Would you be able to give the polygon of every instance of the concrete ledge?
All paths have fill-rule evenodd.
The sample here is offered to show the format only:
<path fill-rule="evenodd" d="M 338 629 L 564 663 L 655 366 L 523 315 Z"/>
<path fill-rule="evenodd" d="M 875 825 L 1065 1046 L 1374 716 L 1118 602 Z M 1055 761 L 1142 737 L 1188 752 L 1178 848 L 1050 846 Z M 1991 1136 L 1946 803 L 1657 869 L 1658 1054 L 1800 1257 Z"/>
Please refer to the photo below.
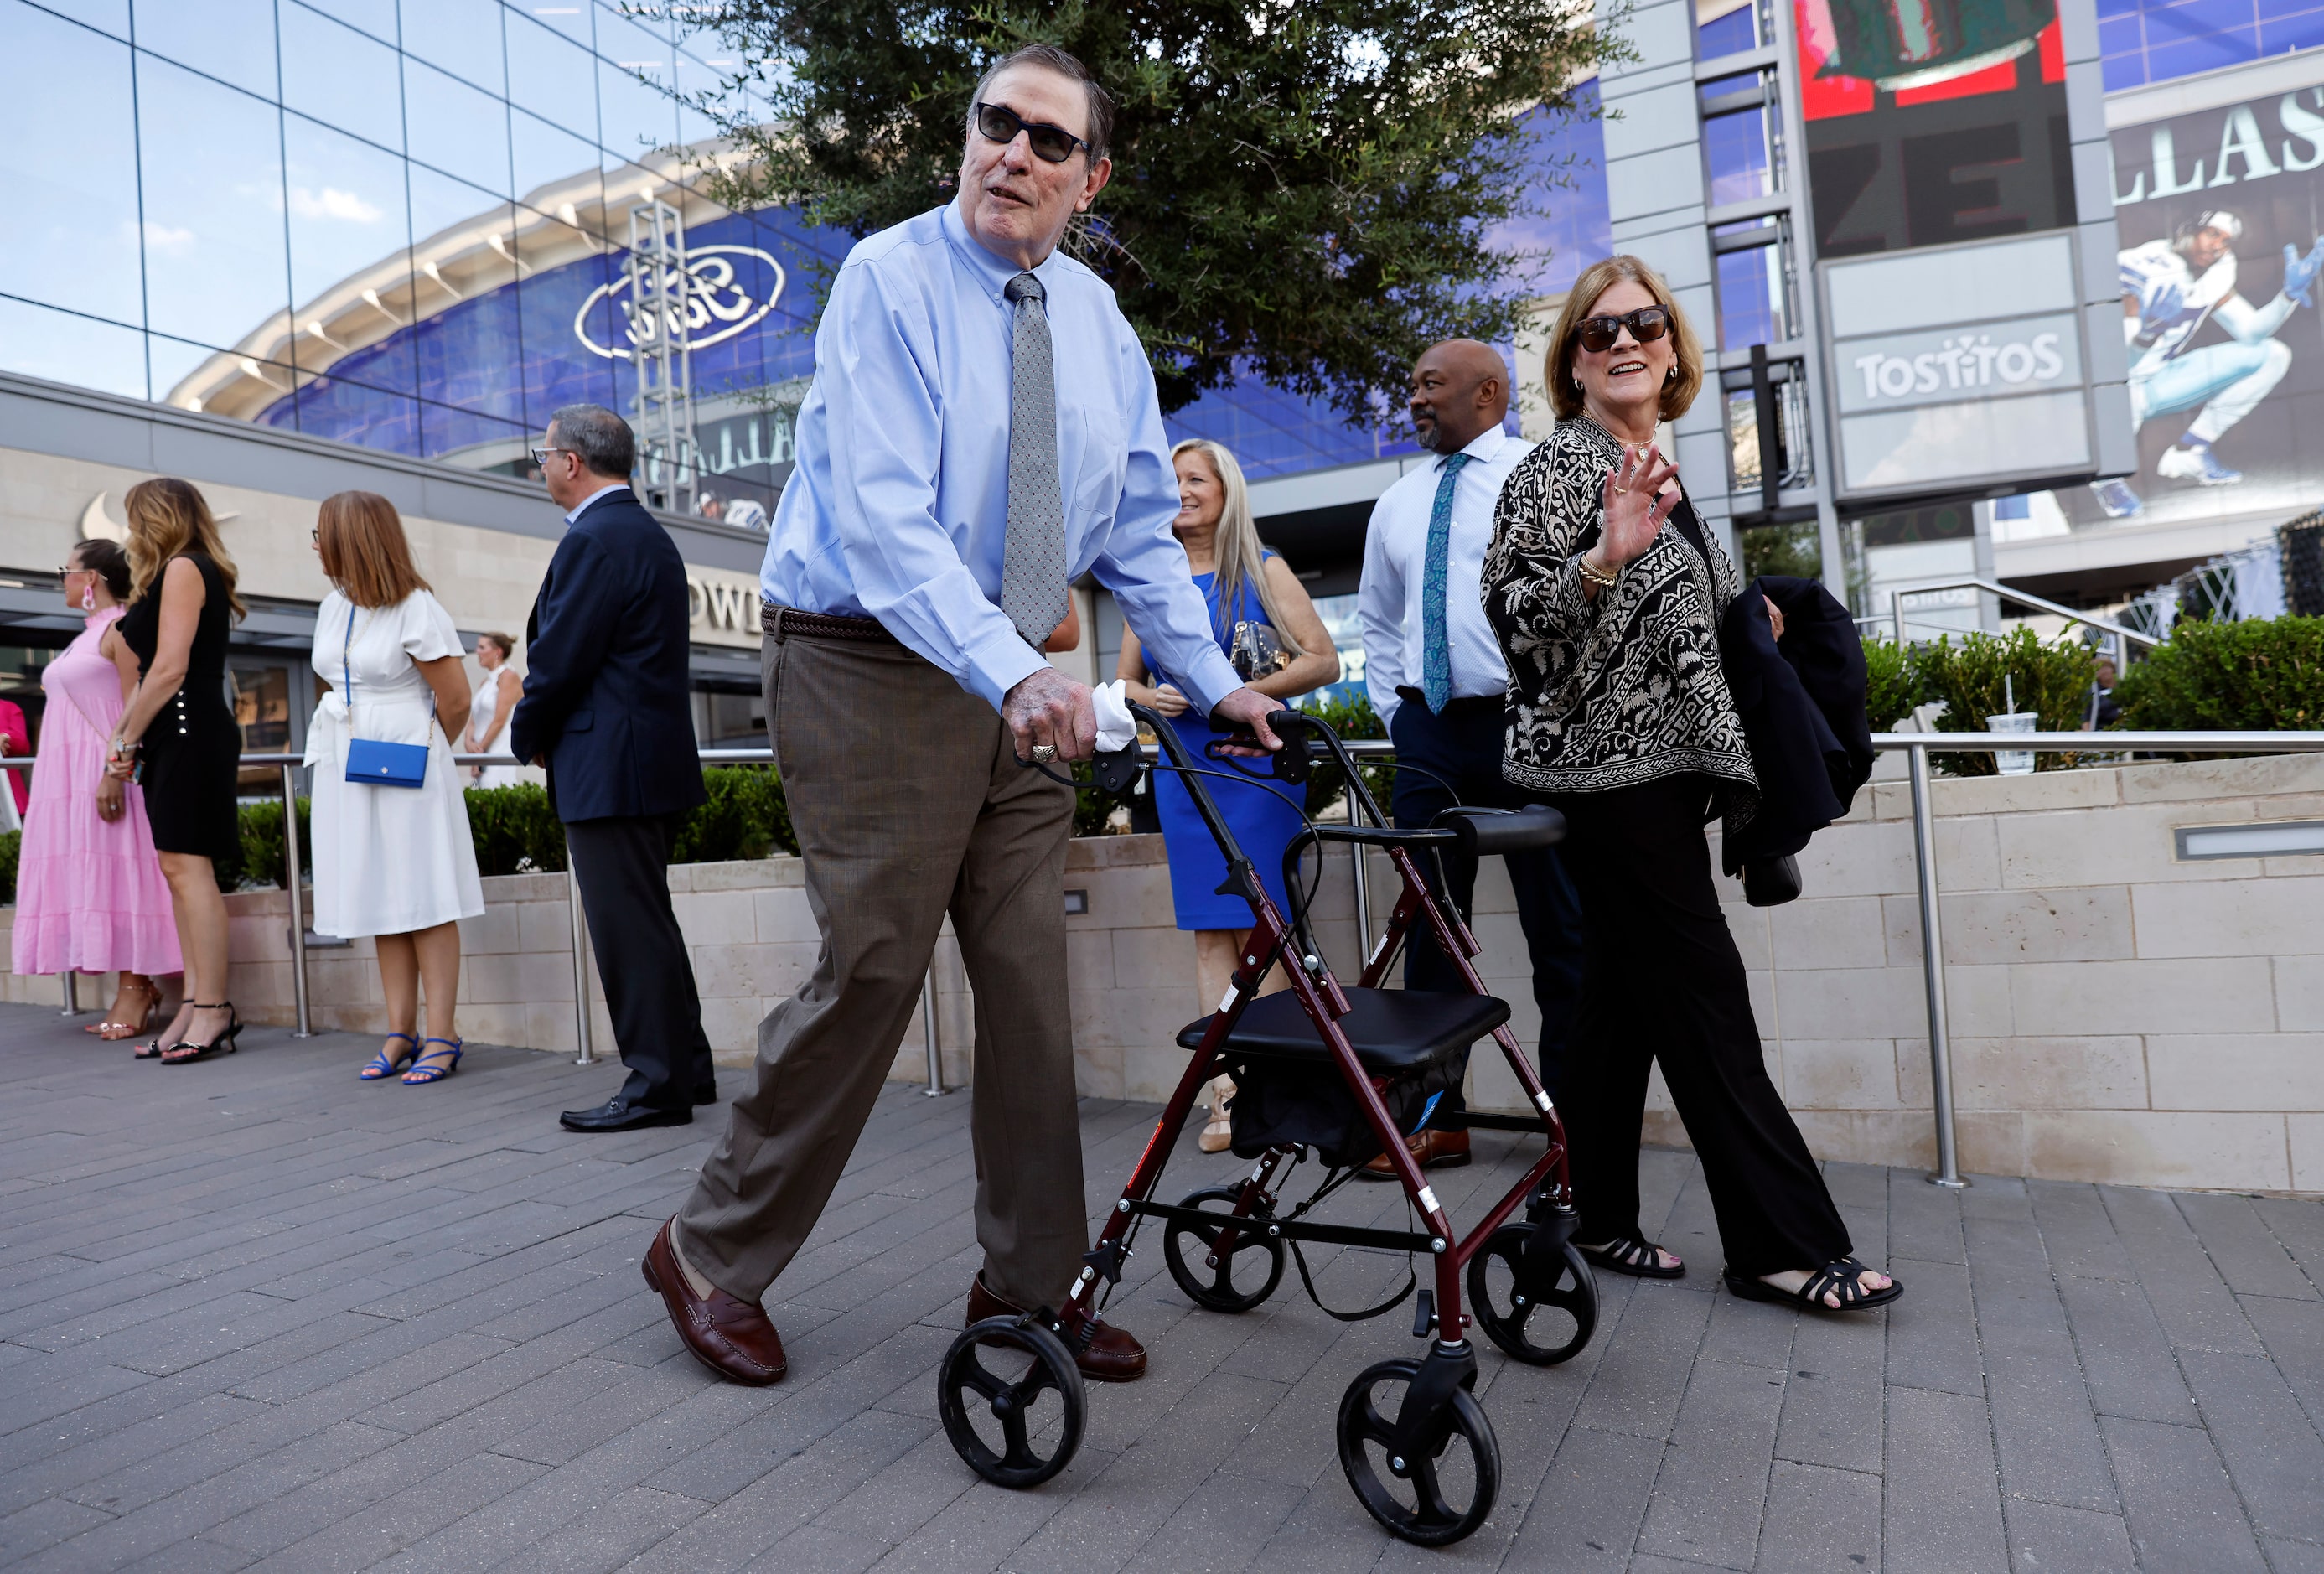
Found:
<path fill-rule="evenodd" d="M 1937 830 L 1959 1133 L 1965 1168 L 2060 1180 L 2275 1191 L 2324 1188 L 2324 857 L 2177 861 L 2175 827 L 2324 815 L 2324 759 L 2277 757 L 1939 782 Z M 1899 784 L 1882 781 L 1802 857 L 1807 894 L 1781 909 L 1754 910 L 1722 879 L 1724 907 L 1747 969 L 1768 1069 L 1820 1157 L 1886 1164 L 1933 1161 L 1926 1022 L 1908 803 Z M 1196 985 L 1194 937 L 1176 929 L 1166 850 L 1158 835 L 1076 840 L 1066 859 L 1069 997 L 1080 1088 L 1086 1096 L 1161 1100 L 1186 1066 L 1175 1034 L 1213 1007 Z M 798 859 L 676 866 L 669 883 L 703 999 L 705 1025 L 722 1064 L 749 1064 L 760 1019 L 812 976 L 821 947 Z M 464 924 L 462 1031 L 479 1039 L 571 1054 L 575 1045 L 569 908 L 561 874 L 487 879 L 485 916 Z M 291 1021 L 287 905 L 280 891 L 231 896 L 234 998 L 252 1021 Z M 1502 865 L 1489 860 L 1477 887 L 1478 966 L 1527 1043 L 1539 1032 L 1521 930 Z M 374 1032 L 384 1025 L 371 945 L 313 953 L 309 991 L 318 1024 Z M 934 959 L 946 1082 L 969 1081 L 974 1005 L 948 929 Z M 1326 953 L 1351 971 L 1360 953 L 1347 853 L 1326 854 L 1314 918 Z M 1517 1082 L 1490 1050 L 1471 1057 L 1470 1099 L 1480 1109 L 1521 1109 Z M 913 1012 L 890 1074 L 916 1082 L 926 1074 L 919 1012 Z M 1685 1142 L 1658 1075 L 1652 1083 L 1648 1140 Z M 1370 863 L 1374 936 L 1397 891 L 1388 862 Z M 56 981 L 5 975 L 0 997 L 53 1005 Z M 592 1014 L 597 1048 L 613 1052 L 603 1003 Z"/>

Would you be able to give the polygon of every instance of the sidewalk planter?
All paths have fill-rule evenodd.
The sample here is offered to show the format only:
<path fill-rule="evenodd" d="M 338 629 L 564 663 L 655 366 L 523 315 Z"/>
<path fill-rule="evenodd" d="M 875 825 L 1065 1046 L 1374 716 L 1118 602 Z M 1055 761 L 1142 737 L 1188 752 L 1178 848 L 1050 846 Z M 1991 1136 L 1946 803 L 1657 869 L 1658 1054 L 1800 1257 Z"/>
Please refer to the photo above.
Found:
<path fill-rule="evenodd" d="M 1966 1171 L 2160 1186 L 2324 1192 L 2324 854 L 2181 861 L 2174 832 L 2186 827 L 2324 819 L 2324 758 L 2310 754 L 1940 779 L 1934 787 L 1961 1164 Z M 1864 1163 L 1927 1165 L 1934 1161 L 1909 791 L 1890 759 L 1845 820 L 1820 835 L 1801 860 L 1807 895 L 1789 907 L 1753 910 L 1722 881 L 1775 1079 L 1821 1157 Z M 1077 839 L 1066 861 L 1068 979 L 1081 1089 L 1086 1095 L 1159 1101 L 1184 1069 L 1176 1031 L 1215 1004 L 1198 998 L 1192 936 L 1176 930 L 1160 837 Z M 798 859 L 673 866 L 669 881 L 703 998 L 705 1025 L 722 1065 L 749 1064 L 761 1017 L 811 973 L 819 947 Z M 569 909 L 562 874 L 486 878 L 487 914 L 465 924 L 461 1030 L 474 1039 L 574 1053 Z M 234 996 L 246 1020 L 292 1021 L 287 907 L 280 890 L 230 895 Z M 1529 1044 L 1538 1030 L 1521 934 L 1501 863 L 1489 860 L 1478 884 L 1480 968 Z M 372 947 L 364 942 L 309 956 L 317 1026 L 375 1033 L 384 1026 Z M 935 959 L 945 1077 L 955 1087 L 970 1081 L 973 1008 L 948 930 Z M 1318 935 L 1351 972 L 1358 953 L 1347 855 L 1332 852 L 1317 900 Z M 1518 1109 L 1518 1091 L 1496 1054 L 1473 1059 L 1471 1100 L 1480 1109 Z M 1657 1077 L 1647 1110 L 1647 1140 L 1683 1146 L 1685 1139 Z M 5 999 L 54 1006 L 56 980 L 0 975 Z M 926 1062 L 916 1011 L 890 1074 L 919 1082 Z M 1397 889 L 1385 860 L 1373 861 L 1370 893 L 1381 916 Z M 597 993 L 595 1044 L 610 1058 L 613 1035 Z M 85 980 L 83 1004 L 102 1007 L 110 981 Z"/>

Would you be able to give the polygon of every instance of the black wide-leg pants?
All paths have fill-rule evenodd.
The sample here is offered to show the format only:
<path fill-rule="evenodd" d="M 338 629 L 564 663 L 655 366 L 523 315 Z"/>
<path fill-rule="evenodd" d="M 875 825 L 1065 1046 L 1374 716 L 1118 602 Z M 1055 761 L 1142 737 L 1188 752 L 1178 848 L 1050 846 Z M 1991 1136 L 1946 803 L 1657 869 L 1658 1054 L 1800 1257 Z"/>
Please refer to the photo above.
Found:
<path fill-rule="evenodd" d="M 620 1097 L 659 1110 L 691 1112 L 696 1101 L 715 1096 L 715 1072 L 687 948 L 670 901 L 667 869 L 678 823 L 677 816 L 613 816 L 567 823 L 566 836 L 616 1045 L 629 1073 Z"/>
<path fill-rule="evenodd" d="M 1599 793 L 1560 795 L 1552 800 L 1569 820 L 1563 857 L 1579 889 L 1585 939 L 1582 998 L 1565 1070 L 1563 1110 L 1571 1148 L 1571 1173 L 1584 1243 L 1639 1236 L 1638 1152 L 1650 1068 L 1656 1060 L 1704 1171 L 1729 1270 L 1752 1276 L 1790 1269 L 1812 1270 L 1851 1255 L 1850 1238 L 1803 1139 L 1766 1071 L 1742 962 L 1718 902 L 1705 833 L 1706 778 L 1688 774 Z"/>

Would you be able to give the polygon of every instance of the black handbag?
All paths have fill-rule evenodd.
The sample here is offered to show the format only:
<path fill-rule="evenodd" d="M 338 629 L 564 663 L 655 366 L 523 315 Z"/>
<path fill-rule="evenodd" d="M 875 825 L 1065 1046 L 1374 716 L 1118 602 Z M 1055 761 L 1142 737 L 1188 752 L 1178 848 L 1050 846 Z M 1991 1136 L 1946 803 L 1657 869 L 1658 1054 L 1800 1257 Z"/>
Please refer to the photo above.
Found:
<path fill-rule="evenodd" d="M 1795 856 L 1746 859 L 1740 871 L 1747 904 L 1755 907 L 1769 907 L 1794 901 L 1803 893 L 1803 881 Z"/>

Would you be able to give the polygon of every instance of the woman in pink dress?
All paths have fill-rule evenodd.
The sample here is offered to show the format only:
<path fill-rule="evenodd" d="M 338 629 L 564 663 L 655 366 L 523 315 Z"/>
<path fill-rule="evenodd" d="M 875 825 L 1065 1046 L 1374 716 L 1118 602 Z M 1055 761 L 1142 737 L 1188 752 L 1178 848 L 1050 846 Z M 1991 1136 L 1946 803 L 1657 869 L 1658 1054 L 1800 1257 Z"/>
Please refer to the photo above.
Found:
<path fill-rule="evenodd" d="M 120 666 L 99 652 L 104 634 L 123 614 L 131 578 L 125 555 L 113 541 L 88 540 L 75 547 L 63 574 L 67 601 L 88 617 L 84 631 L 44 669 L 45 712 L 21 849 L 12 964 L 18 974 L 120 972 L 117 995 L 98 1031 L 108 1039 L 127 1038 L 141 1030 L 161 999 L 157 978 L 183 971 L 169 888 L 161 875 L 140 787 L 106 776 L 106 746 L 137 675 L 135 656 L 124 651 Z"/>

